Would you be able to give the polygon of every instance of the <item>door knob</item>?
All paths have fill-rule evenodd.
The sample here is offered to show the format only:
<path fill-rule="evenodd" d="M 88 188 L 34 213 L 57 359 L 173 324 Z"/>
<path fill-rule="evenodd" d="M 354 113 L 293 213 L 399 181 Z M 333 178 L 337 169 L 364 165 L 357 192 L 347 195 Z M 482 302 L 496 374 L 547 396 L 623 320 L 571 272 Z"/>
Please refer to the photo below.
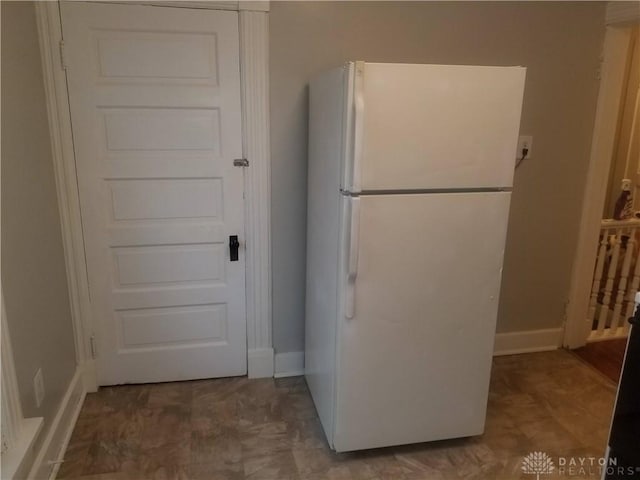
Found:
<path fill-rule="evenodd" d="M 240 244 L 237 235 L 231 235 L 229 238 L 230 261 L 238 261 L 238 252 Z"/>

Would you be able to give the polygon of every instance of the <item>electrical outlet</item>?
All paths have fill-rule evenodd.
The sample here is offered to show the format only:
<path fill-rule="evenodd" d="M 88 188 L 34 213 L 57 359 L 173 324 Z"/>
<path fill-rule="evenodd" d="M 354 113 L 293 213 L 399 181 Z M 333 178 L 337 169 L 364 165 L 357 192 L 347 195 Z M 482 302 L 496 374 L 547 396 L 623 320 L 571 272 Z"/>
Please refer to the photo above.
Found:
<path fill-rule="evenodd" d="M 45 389 L 42 371 L 41 369 L 38 369 L 33 379 L 35 400 L 38 408 L 41 406 L 45 396 Z"/>
<path fill-rule="evenodd" d="M 518 139 L 518 144 L 517 148 L 516 157 L 518 160 L 522 158 L 522 153 L 525 148 L 528 150 L 526 157 L 528 159 L 532 159 L 532 146 L 533 136 L 529 135 L 521 135 Z"/>

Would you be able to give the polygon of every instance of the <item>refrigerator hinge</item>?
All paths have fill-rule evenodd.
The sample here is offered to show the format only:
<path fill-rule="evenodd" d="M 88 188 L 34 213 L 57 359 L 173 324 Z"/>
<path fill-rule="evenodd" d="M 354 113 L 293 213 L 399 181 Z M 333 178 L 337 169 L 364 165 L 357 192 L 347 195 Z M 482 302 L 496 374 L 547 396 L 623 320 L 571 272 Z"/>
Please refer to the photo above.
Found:
<path fill-rule="evenodd" d="M 62 69 L 66 70 L 68 67 L 66 59 L 65 48 L 64 40 L 60 40 L 59 44 L 60 60 Z"/>
<path fill-rule="evenodd" d="M 97 350 L 96 346 L 95 337 L 94 335 L 91 335 L 90 339 L 90 343 L 91 355 L 92 359 L 96 359 L 97 355 Z"/>
<path fill-rule="evenodd" d="M 243 158 L 239 159 L 234 159 L 233 161 L 233 165 L 237 167 L 247 167 L 249 166 L 249 162 L 247 159 Z"/>

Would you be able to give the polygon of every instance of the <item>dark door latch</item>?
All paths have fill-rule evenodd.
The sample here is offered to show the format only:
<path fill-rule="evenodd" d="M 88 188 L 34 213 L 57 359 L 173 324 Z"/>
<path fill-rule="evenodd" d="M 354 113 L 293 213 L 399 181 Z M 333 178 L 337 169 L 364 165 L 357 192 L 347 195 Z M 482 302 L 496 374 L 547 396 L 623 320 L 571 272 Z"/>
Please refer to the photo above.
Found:
<path fill-rule="evenodd" d="M 240 244 L 237 235 L 231 235 L 229 238 L 230 261 L 238 261 L 238 252 Z"/>

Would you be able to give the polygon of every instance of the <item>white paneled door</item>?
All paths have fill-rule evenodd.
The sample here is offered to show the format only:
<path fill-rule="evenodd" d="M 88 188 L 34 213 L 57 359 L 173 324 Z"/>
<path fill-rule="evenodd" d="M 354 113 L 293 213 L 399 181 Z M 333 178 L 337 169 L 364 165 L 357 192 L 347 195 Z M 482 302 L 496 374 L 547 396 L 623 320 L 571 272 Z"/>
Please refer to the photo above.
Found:
<path fill-rule="evenodd" d="M 243 188 L 243 168 L 233 167 L 233 159 L 242 157 L 238 21 L 237 12 L 136 5 L 61 2 L 64 45 L 93 320 L 96 330 L 98 381 L 101 385 L 141 382 L 156 382 L 246 374 L 246 341 Z M 239 240 L 239 255 L 234 259 L 233 235 Z"/>

